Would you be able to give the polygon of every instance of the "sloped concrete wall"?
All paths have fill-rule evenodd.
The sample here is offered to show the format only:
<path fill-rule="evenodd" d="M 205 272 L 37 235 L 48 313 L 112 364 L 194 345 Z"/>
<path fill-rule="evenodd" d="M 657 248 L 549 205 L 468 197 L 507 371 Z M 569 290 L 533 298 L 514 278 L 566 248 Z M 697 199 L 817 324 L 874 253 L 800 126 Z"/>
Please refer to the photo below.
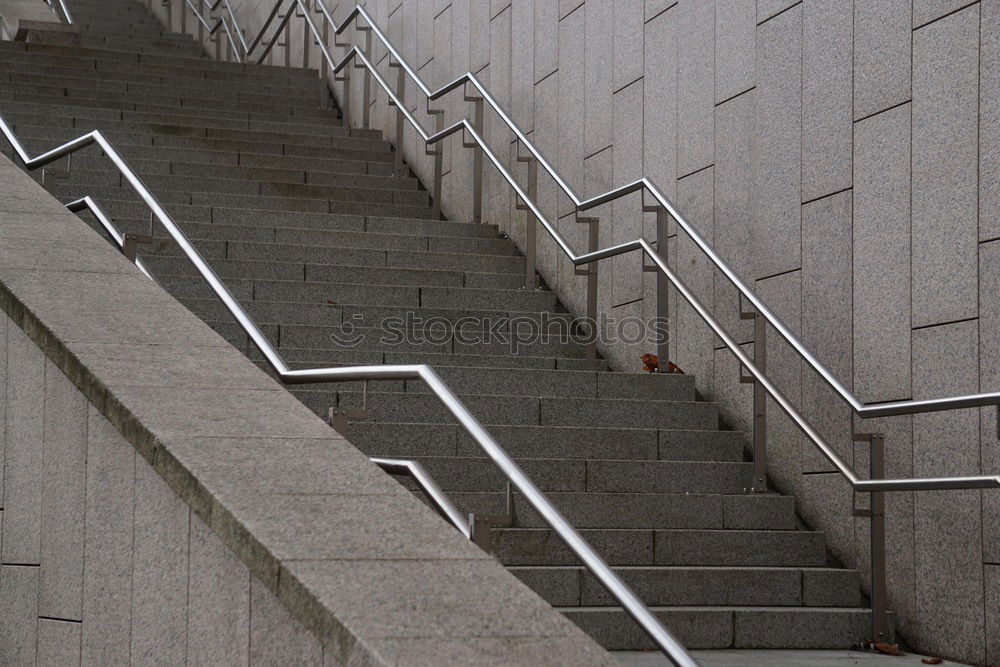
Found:
<path fill-rule="evenodd" d="M 323 664 L 323 646 L 172 489 L 27 335 L 5 315 L 0 316 L 0 357 L 3 365 L 5 464 L 3 468 L 4 508 L 0 513 L 0 663 L 7 665 L 102 665 L 198 663 L 220 665 Z"/>
<path fill-rule="evenodd" d="M 377 467 L 277 383 L 143 274 L 9 160 L 0 159 L 0 320 L 4 344 L 0 372 L 0 467 L 3 471 L 0 512 L 0 664 L 73 664 L 143 664 L 161 659 L 170 664 L 287 664 L 295 655 L 312 664 L 363 665 L 519 664 L 610 665 L 613 659 L 579 629 Z"/>
<path fill-rule="evenodd" d="M 659 184 L 717 249 L 841 380 L 867 403 L 1000 389 L 1000 227 L 997 223 L 1000 147 L 1000 0 L 932 0 L 370 0 L 362 3 L 432 87 L 473 70 L 581 195 L 592 196 L 645 174 Z M 902 633 L 922 650 L 980 663 L 1000 663 L 1000 503 L 996 492 L 894 494 L 889 501 L 890 593 Z M 971 410 L 855 424 L 887 433 L 888 472 L 891 476 L 969 474 L 1000 471 L 995 410 Z M 868 551 L 866 522 L 851 517 L 851 491 L 772 407 L 769 423 L 774 478 L 782 489 L 795 493 L 802 516 L 827 532 L 837 558 L 865 569 Z M 750 388 L 737 384 L 738 367 L 689 310 L 672 297 L 672 357 L 698 377 L 700 391 L 723 402 L 735 428 L 749 428 Z M 867 451 L 851 442 L 850 413 L 790 351 L 773 340 L 768 357 L 773 376 L 859 473 L 867 469 Z M 749 323 L 739 321 L 737 297 L 686 238 L 674 237 L 666 250 L 671 263 L 742 343 L 752 339 Z M 601 280 L 601 309 L 618 317 L 654 315 L 653 279 L 632 255 L 605 266 Z M 455 220 L 471 216 L 471 157 L 455 138 L 446 149 L 444 209 Z M 603 246 L 654 233 L 653 219 L 635 197 L 600 209 Z M 583 281 L 544 239 L 539 269 L 575 312 L 583 312 Z M 522 241 L 525 223 L 506 186 L 487 167 L 486 218 Z M 572 207 L 543 176 L 538 199 L 578 250 L 585 248 L 585 231 L 572 219 Z M 523 180 L 526 176 L 510 134 L 487 112 L 488 138 Z M 408 161 L 429 184 L 433 165 L 411 130 L 401 140 Z M 246 0 L 239 17 L 254 35 L 271 0 Z M 637 370 L 639 346 L 616 346 L 605 350 L 620 369 Z M 457 92 L 438 104 L 449 122 L 471 111 Z M 376 95 L 375 122 L 392 138 L 395 113 Z M 430 128 L 433 121 L 411 87 L 406 100 Z M 289 60 L 301 64 L 302 36 L 293 33 Z M 339 20 L 355 3 L 327 0 Z M 377 48 L 373 54 L 393 83 L 396 77 Z"/>

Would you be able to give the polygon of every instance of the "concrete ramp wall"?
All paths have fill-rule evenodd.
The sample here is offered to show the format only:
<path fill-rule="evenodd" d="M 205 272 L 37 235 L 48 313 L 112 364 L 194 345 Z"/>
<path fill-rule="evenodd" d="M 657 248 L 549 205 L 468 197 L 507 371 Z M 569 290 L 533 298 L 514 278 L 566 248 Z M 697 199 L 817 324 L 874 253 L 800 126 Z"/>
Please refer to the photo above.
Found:
<path fill-rule="evenodd" d="M 572 624 L 370 462 L 301 403 L 139 271 L 6 158 L 0 157 L 0 465 L 3 469 L 0 514 L 0 664 L 163 664 L 560 665 L 614 664 L 611 657 Z"/>

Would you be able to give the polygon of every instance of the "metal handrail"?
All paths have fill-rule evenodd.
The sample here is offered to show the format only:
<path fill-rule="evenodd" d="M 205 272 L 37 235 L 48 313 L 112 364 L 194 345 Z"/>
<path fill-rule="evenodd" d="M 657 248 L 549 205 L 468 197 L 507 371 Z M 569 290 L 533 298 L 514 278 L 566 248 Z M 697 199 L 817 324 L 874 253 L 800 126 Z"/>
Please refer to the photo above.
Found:
<path fill-rule="evenodd" d="M 750 374 L 757 387 L 766 392 L 856 492 L 871 492 L 873 505 L 882 504 L 882 492 L 951 489 L 1000 488 L 1000 476 L 983 475 L 956 477 L 883 479 L 874 462 L 881 459 L 881 435 L 871 435 L 872 479 L 862 480 L 765 374 L 762 363 L 757 365 L 644 238 L 577 255 L 530 195 L 504 166 L 480 134 L 481 123 L 472 124 L 466 118 L 433 132 L 425 129 L 360 48 L 352 45 L 341 61 L 335 61 L 303 0 L 294 0 L 334 76 L 348 66 L 365 68 L 386 94 L 400 118 L 405 118 L 427 145 L 434 145 L 455 133 L 469 134 L 473 142 L 463 145 L 477 149 L 487 157 L 534 218 L 539 221 L 574 266 L 585 265 L 637 250 L 652 260 L 652 269 L 661 272 Z M 341 34 L 356 20 L 360 18 L 388 50 L 390 67 L 393 61 L 415 82 L 430 102 L 469 84 L 479 96 L 464 96 L 467 101 L 485 101 L 574 203 L 578 211 L 588 210 L 635 192 L 649 192 L 659 205 L 652 209 L 666 211 L 757 311 L 758 315 L 778 332 L 860 417 L 865 418 L 994 405 L 1000 410 L 1000 392 L 866 405 L 853 395 L 801 342 L 723 260 L 655 184 L 646 177 L 586 200 L 580 197 L 558 173 L 471 71 L 433 92 L 393 46 L 364 8 L 357 5 L 339 26 L 322 0 L 315 0 L 326 22 L 334 27 L 334 37 Z M 873 526 L 873 582 L 876 574 L 884 575 L 884 528 L 877 537 L 875 523 L 884 521 L 884 516 L 871 511 Z M 884 583 L 873 587 L 873 620 L 876 638 L 886 627 Z M 294 12 L 294 6 L 287 11 L 276 31 L 284 29 Z M 277 40 L 271 39 L 257 60 L 261 64 Z M 435 196 L 440 195 L 436 173 Z M 284 1 L 278 0 L 272 16 Z M 876 540 L 883 541 L 880 555 Z"/>
<path fill-rule="evenodd" d="M 74 24 L 73 18 L 70 12 L 65 3 L 65 0 L 58 0 L 58 4 L 61 9 L 66 23 L 70 25 Z M 52 0 L 45 0 L 46 4 L 55 12 L 56 8 Z"/>
<path fill-rule="evenodd" d="M 465 518 L 461 512 L 418 461 L 407 460 L 378 457 L 371 457 L 370 460 L 388 473 L 400 475 L 407 475 L 413 478 L 432 503 L 437 511 L 469 540 L 473 539 L 473 523 Z"/>
<path fill-rule="evenodd" d="M 97 129 L 35 157 L 31 158 L 1 114 L 0 129 L 28 171 L 34 170 L 95 144 L 103 151 L 200 274 L 261 352 L 281 381 L 288 384 L 378 380 L 421 380 L 531 506 L 636 622 L 648 633 L 656 645 L 679 667 L 698 667 L 696 663 L 681 644 L 598 554 L 486 430 L 430 366 L 416 364 L 339 367 L 293 370 L 289 367 L 222 281 L 110 141 Z"/>
<path fill-rule="evenodd" d="M 979 476 L 948 478 L 862 480 L 853 471 L 767 377 L 645 239 L 638 239 L 584 254 L 576 254 L 535 202 L 502 163 L 476 128 L 468 120 L 463 119 L 433 133 L 425 129 L 363 52 L 354 45 L 340 61 L 333 60 L 303 0 L 291 0 L 303 10 L 303 17 L 319 43 L 320 50 L 334 75 L 353 63 L 367 69 L 395 106 L 428 145 L 436 144 L 455 133 L 465 132 L 489 160 L 531 212 L 546 229 L 574 265 L 587 264 L 637 250 L 648 256 L 657 269 L 666 276 L 678 291 L 782 409 L 857 491 L 882 491 L 960 488 L 1000 488 L 1000 476 Z M 431 92 L 413 70 L 400 57 L 363 8 L 357 5 L 339 27 L 334 23 L 336 34 L 342 33 L 354 17 L 362 17 L 369 27 L 390 48 L 390 53 L 431 98 L 435 99 L 466 83 L 471 83 L 499 113 L 504 113 L 475 76 L 470 72 L 435 92 Z M 684 218 L 655 185 L 645 178 L 605 194 L 586 200 L 580 200 L 571 189 L 566 193 L 573 195 L 581 209 L 588 209 L 608 202 L 625 194 L 648 188 L 680 222 Z M 995 404 L 1000 398 L 1000 392 L 959 398 L 963 400 L 977 399 L 981 402 L 960 406 L 967 407 Z M 328 21 L 333 22 L 322 0 L 316 0 Z M 871 407 L 880 411 L 873 416 L 886 416 L 886 404 Z M 288 11 L 278 31 L 293 13 Z M 936 404 L 957 399 L 936 399 Z M 258 63 L 267 55 L 266 50 L 259 58 Z M 910 411 L 920 412 L 926 408 L 917 408 Z M 504 114 L 510 125 L 517 126 Z M 754 295 L 754 305 L 761 300 Z M 711 249 L 702 238 L 706 249 Z M 526 146 L 531 143 L 524 137 Z M 692 226 L 691 233 L 697 235 Z"/>

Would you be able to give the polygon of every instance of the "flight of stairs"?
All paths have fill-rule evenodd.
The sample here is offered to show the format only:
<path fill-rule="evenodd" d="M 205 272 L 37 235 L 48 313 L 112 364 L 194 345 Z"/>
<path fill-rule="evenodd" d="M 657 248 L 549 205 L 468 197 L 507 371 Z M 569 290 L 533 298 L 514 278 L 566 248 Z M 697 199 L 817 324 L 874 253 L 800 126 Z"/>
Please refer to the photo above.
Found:
<path fill-rule="evenodd" d="M 721 430 L 717 405 L 697 400 L 691 376 L 586 370 L 583 347 L 554 338 L 532 341 L 515 354 L 501 341 L 410 340 L 394 345 L 378 340 L 377 322 L 408 314 L 452 322 L 468 316 L 504 321 L 514 317 L 567 318 L 553 292 L 520 290 L 524 259 L 494 225 L 434 220 L 428 194 L 411 174 L 394 175 L 392 147 L 376 131 L 344 128 L 336 110 L 320 109 L 316 72 L 209 61 L 190 37 L 165 33 L 139 0 L 72 0 L 69 5 L 83 31 L 82 49 L 0 42 L 0 108 L 33 155 L 95 128 L 104 131 L 166 207 L 291 365 L 297 368 L 362 363 L 428 363 L 435 369 L 591 543 L 690 648 L 847 648 L 869 635 L 858 573 L 829 562 L 823 534 L 801 527 L 790 496 L 744 493 L 751 480 L 743 433 Z M 367 419 L 350 423 L 349 438 L 367 454 L 418 459 L 465 512 L 501 513 L 505 482 L 420 382 L 371 383 Z M 517 525 L 493 531 L 494 553 L 512 571 L 609 649 L 646 649 L 652 645 L 530 509 L 515 497 Z M 63 201 L 89 194 L 96 199 L 124 231 L 159 237 L 139 252 L 162 285 L 235 345 L 247 350 L 246 338 L 160 227 L 150 228 L 148 211 L 105 158 L 93 149 L 74 157 L 71 176 L 50 186 Z M 361 407 L 362 393 L 356 384 L 295 386 L 291 391 L 321 416 L 333 407 Z M 346 321 L 366 338 L 350 350 L 334 342 Z"/>

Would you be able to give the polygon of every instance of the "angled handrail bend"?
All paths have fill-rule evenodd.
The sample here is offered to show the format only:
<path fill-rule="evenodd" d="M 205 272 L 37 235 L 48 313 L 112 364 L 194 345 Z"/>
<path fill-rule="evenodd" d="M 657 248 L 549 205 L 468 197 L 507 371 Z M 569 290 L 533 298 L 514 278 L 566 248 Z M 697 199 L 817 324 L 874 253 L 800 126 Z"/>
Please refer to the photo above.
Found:
<path fill-rule="evenodd" d="M 430 366 L 417 364 L 403 365 L 379 365 L 291 370 L 230 291 L 111 142 L 97 129 L 32 158 L 29 155 L 1 114 L 0 129 L 28 171 L 37 169 L 93 144 L 102 150 L 136 192 L 254 343 L 282 381 L 289 384 L 398 379 L 423 381 L 529 504 L 553 530 L 670 659 L 677 667 L 697 667 L 697 663 L 623 580 L 616 574 L 486 430 Z"/>
<path fill-rule="evenodd" d="M 668 211 L 682 229 L 725 277 L 848 405 L 862 418 L 869 418 L 993 405 L 1000 404 L 1000 391 L 931 399 L 905 400 L 875 404 L 866 404 L 850 391 L 805 345 L 740 277 L 732 267 L 720 256 L 655 183 L 645 177 L 593 197 L 583 198 L 558 172 L 512 118 L 508 115 L 474 73 L 467 72 L 436 90 L 431 89 L 391 43 L 363 6 L 357 5 L 338 27 L 323 0 L 315 0 L 338 35 L 345 31 L 353 19 L 361 18 L 383 45 L 391 56 L 429 100 L 435 100 L 469 83 L 537 161 L 580 211 L 588 210 L 635 192 L 648 192 L 658 204 Z M 577 266 L 640 248 L 635 240 L 592 253 L 575 254 L 559 230 L 535 207 L 529 204 L 534 214 L 570 260 Z M 523 201 L 529 202 L 522 192 L 517 192 Z"/>

